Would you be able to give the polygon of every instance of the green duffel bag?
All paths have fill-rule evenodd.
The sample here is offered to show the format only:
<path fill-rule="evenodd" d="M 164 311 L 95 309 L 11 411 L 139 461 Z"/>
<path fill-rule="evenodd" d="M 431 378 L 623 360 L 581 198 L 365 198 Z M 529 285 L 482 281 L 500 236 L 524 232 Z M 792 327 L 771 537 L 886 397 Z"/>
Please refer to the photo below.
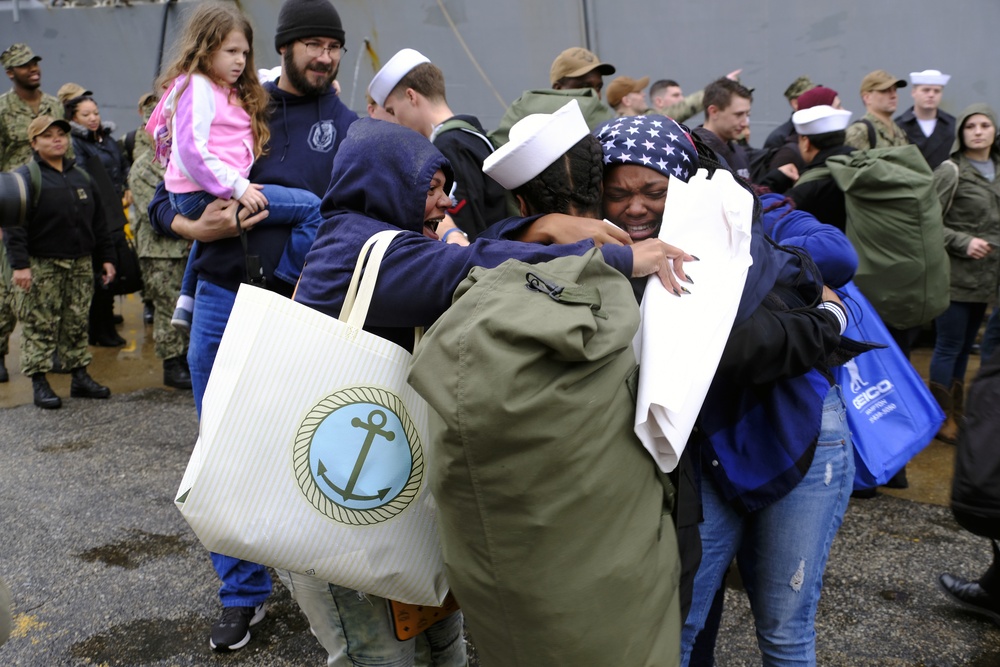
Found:
<path fill-rule="evenodd" d="M 428 481 L 439 507 L 438 519 L 448 583 L 460 604 L 483 666 L 667 666 L 679 664 L 679 559 L 671 512 L 673 489 L 634 434 L 634 384 L 638 371 L 631 344 L 640 316 L 629 281 L 604 262 L 598 249 L 583 255 L 532 265 L 512 260 L 490 270 L 474 268 L 455 293 L 453 305 L 427 332 L 415 352 L 408 381 L 431 405 Z"/>
<path fill-rule="evenodd" d="M 848 155 L 830 157 L 825 165 L 845 197 L 847 220 L 846 232 L 859 256 L 859 266 L 853 281 L 871 303 L 887 325 L 901 330 L 928 323 L 949 306 L 950 269 L 944 241 L 942 213 L 931 170 L 916 145 L 856 151 Z"/>

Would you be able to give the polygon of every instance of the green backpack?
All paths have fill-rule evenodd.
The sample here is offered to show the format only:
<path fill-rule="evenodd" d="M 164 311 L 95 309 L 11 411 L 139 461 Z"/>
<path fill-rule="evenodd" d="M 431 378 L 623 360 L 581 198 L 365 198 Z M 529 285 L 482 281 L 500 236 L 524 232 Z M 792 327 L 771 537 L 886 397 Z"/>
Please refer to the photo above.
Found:
<path fill-rule="evenodd" d="M 507 666 L 544 665 L 548 667 L 677 665 L 680 623 L 677 589 L 679 563 L 671 511 L 673 488 L 634 434 L 635 401 L 632 392 L 637 369 L 632 343 L 640 315 L 629 281 L 604 262 L 598 249 L 581 256 L 569 256 L 534 265 L 510 259 L 494 269 L 474 267 L 456 291 L 453 304 L 426 333 L 415 351 L 408 381 L 431 405 L 428 478 L 438 503 L 439 531 L 450 587 L 461 604 L 482 663 Z"/>
<path fill-rule="evenodd" d="M 846 232 L 859 256 L 859 265 L 854 281 L 889 327 L 906 329 L 927 323 L 946 309 L 950 300 L 950 268 L 944 242 L 941 205 L 933 184 L 933 173 L 915 144 L 901 147 L 871 149 L 830 157 L 825 166 L 808 170 L 798 182 L 800 184 L 831 176 L 845 196 L 847 219 Z"/>

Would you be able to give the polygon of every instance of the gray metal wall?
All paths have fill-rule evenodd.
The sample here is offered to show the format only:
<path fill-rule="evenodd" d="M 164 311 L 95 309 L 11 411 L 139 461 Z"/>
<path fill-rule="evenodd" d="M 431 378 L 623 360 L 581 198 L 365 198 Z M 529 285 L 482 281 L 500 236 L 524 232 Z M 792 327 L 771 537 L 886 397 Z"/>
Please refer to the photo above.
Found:
<path fill-rule="evenodd" d="M 753 143 L 759 145 L 773 126 L 787 119 L 789 110 L 781 91 L 801 73 L 840 92 L 845 106 L 859 115 L 864 111 L 857 90 L 864 73 L 881 67 L 905 79 L 909 71 L 935 68 L 954 75 L 945 93 L 943 107 L 956 114 L 968 103 L 984 101 L 1000 108 L 1000 88 L 989 55 L 1000 25 L 1000 3 L 996 0 L 912 0 L 906 3 L 887 0 L 842 0 L 838 3 L 797 0 L 724 1 L 608 0 L 334 0 L 346 27 L 348 49 L 341 66 L 342 97 L 354 110 L 364 111 L 364 92 L 376 62 L 362 44 L 366 37 L 382 63 L 403 46 L 417 48 L 445 70 L 450 104 L 456 111 L 477 114 L 488 129 L 496 125 L 504 109 L 498 96 L 509 103 L 527 88 L 549 87 L 548 73 L 552 60 L 565 47 L 588 44 L 603 60 L 615 64 L 621 74 L 677 79 L 690 92 L 733 69 L 743 67 L 743 82 L 756 89 L 752 119 Z M 0 1 L 0 46 L 26 40 L 43 58 L 43 89 L 53 94 L 67 80 L 92 88 L 105 116 L 124 129 L 136 125 L 135 102 L 149 86 L 156 68 L 161 27 L 167 15 L 167 43 L 173 38 L 187 3 L 169 5 L 137 3 L 130 7 L 46 8 L 21 1 L 19 22 L 14 24 L 10 1 Z M 258 68 L 278 65 L 272 37 L 281 0 L 241 0 L 256 26 L 255 50 Z M 900 96 L 900 112 L 912 103 L 906 88 Z"/>

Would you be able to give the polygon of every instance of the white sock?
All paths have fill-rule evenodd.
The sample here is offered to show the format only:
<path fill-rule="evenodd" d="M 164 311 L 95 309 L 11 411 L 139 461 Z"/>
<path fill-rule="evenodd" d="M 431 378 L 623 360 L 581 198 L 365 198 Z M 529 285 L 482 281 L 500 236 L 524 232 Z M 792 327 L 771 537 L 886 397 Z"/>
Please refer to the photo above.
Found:
<path fill-rule="evenodd" d="M 186 310 L 193 313 L 194 301 L 193 297 L 186 295 L 181 295 L 178 299 L 175 308 Z"/>

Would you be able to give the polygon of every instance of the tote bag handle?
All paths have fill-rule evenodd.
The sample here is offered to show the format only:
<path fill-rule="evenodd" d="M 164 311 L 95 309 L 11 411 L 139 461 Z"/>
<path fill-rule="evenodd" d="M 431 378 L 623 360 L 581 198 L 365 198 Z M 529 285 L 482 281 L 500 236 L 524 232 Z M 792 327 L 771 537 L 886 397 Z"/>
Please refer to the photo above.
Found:
<path fill-rule="evenodd" d="M 381 262 L 390 243 L 399 231 L 386 230 L 375 234 L 368 239 L 361 249 L 351 281 L 340 313 L 339 320 L 355 328 L 363 328 L 371 302 L 380 267 Z M 365 258 L 370 248 L 371 253 L 367 263 L 367 270 L 363 270 L 365 266 Z"/>

